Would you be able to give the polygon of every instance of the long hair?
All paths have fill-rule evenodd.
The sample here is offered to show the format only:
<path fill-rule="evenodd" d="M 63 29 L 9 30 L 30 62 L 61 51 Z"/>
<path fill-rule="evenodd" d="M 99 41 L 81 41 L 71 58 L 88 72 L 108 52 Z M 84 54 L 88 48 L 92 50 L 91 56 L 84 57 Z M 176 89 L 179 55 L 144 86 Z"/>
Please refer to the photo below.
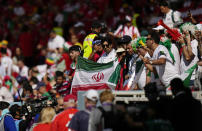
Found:
<path fill-rule="evenodd" d="M 47 123 L 51 123 L 52 120 L 56 113 L 55 112 L 54 108 L 50 107 L 45 107 L 47 108 L 43 108 L 40 114 L 39 121 L 39 123 L 43 124 Z"/>

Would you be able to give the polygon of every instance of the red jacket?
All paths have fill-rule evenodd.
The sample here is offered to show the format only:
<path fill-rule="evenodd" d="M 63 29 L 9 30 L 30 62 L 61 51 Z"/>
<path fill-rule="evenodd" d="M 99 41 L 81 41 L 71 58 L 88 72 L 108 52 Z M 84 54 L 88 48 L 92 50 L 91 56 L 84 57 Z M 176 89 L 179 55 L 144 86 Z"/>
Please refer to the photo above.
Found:
<path fill-rule="evenodd" d="M 74 108 L 69 108 L 71 109 L 66 109 L 66 110 L 57 115 L 51 124 L 51 131 L 68 131 L 68 128 L 67 128 L 69 124 L 71 119 L 76 112 L 78 112 L 78 110 Z"/>

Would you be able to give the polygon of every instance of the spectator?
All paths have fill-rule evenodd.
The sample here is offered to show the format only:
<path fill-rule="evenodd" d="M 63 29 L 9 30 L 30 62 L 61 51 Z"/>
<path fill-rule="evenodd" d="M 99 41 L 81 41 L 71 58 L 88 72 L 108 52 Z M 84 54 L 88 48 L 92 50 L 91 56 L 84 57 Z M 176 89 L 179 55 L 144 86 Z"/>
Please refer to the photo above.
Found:
<path fill-rule="evenodd" d="M 180 25 L 181 23 L 182 25 L 183 19 L 182 21 L 180 12 L 176 11 L 174 11 L 171 9 L 169 7 L 168 3 L 165 1 L 161 1 L 159 5 L 160 5 L 160 9 L 163 14 L 165 14 L 165 18 L 164 16 L 163 21 L 168 27 L 173 28 L 174 28 Z M 157 26 L 159 27 L 153 28 L 153 29 L 157 30 L 161 30 L 165 28 L 161 26 Z"/>
<path fill-rule="evenodd" d="M 76 104 L 77 100 L 76 96 L 72 95 L 67 95 L 66 97 L 65 95 L 64 102 L 64 111 L 57 115 L 54 119 L 51 125 L 51 131 L 67 131 L 68 129 L 69 124 L 71 120 L 74 115 L 78 110 L 76 109 L 77 103 Z"/>
<path fill-rule="evenodd" d="M 9 110 L 8 109 L 9 103 L 2 101 L 0 103 L 0 117 L 1 119 L 0 124 L 1 122 L 0 126 L 0 130 L 3 131 L 17 131 L 15 124 L 15 122 L 12 116 L 8 114 Z"/>
<path fill-rule="evenodd" d="M 57 114 L 61 113 L 64 109 L 64 101 L 63 97 L 59 97 L 58 99 L 57 97 L 57 106 L 55 107 L 56 113 Z"/>
<path fill-rule="evenodd" d="M 101 25 L 98 21 L 94 21 L 91 27 L 91 29 L 92 33 L 91 33 L 85 37 L 83 44 L 84 53 L 83 56 L 85 58 L 89 58 L 92 52 L 92 43 L 94 38 L 99 34 L 101 29 Z"/>
<path fill-rule="evenodd" d="M 101 37 L 95 37 L 92 44 L 93 46 L 93 50 L 91 56 L 88 58 L 94 61 L 95 62 L 97 62 L 100 57 L 104 54 L 104 51 L 101 43 L 102 39 Z"/>
<path fill-rule="evenodd" d="M 20 75 L 23 77 L 29 78 L 28 77 L 28 70 L 29 70 L 27 66 L 24 64 L 24 60 L 23 59 L 19 59 L 18 62 L 18 66 L 20 71 L 19 74 Z"/>
<path fill-rule="evenodd" d="M 38 95 L 41 97 L 48 97 L 48 99 L 51 99 L 51 97 L 49 93 L 47 92 L 45 83 L 43 82 L 39 82 L 37 85 L 36 91 L 37 89 L 38 91 Z"/>
<path fill-rule="evenodd" d="M 3 82 L 2 84 L 2 80 L 0 80 L 0 101 L 11 102 L 13 102 L 13 97 L 11 93 L 6 87 L 2 86 Z"/>
<path fill-rule="evenodd" d="M 110 36 L 108 36 L 102 39 L 102 45 L 104 49 L 105 53 L 99 58 L 97 62 L 100 63 L 107 63 L 115 60 L 116 58 L 116 52 L 114 48 L 113 49 L 112 37 Z"/>
<path fill-rule="evenodd" d="M 34 126 L 32 131 L 43 131 L 45 130 L 50 131 L 51 127 L 51 122 L 55 115 L 56 114 L 54 108 L 50 107 L 45 107 L 47 108 L 43 108 L 40 114 L 39 118 L 39 122 L 35 125 Z"/>
<path fill-rule="evenodd" d="M 12 69 L 12 63 L 13 65 L 12 60 L 9 56 L 7 56 L 6 48 L 1 48 L 1 56 L 2 54 L 1 60 L 1 64 L 3 68 L 4 71 L 5 69 L 5 74 L 9 76 L 10 76 L 12 72 L 11 73 Z"/>
<path fill-rule="evenodd" d="M 90 89 L 92 90 L 88 90 L 85 94 L 85 108 L 87 108 L 83 111 L 80 111 L 75 114 L 71 120 L 69 125 L 69 129 L 77 131 L 88 131 L 88 127 L 90 114 L 92 111 L 96 106 L 98 99 L 98 94 L 96 90 Z"/>

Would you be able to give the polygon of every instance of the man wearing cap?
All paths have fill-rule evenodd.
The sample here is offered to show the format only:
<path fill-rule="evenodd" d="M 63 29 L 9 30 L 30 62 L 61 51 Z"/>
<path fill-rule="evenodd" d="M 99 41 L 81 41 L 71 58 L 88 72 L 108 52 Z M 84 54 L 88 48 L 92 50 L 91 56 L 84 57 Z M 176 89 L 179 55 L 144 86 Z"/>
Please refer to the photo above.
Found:
<path fill-rule="evenodd" d="M 69 129 L 71 129 L 73 131 L 88 131 L 89 118 L 92 111 L 93 110 L 95 109 L 99 96 L 96 90 L 91 89 L 86 92 L 84 96 L 85 96 L 85 100 L 84 98 L 85 103 L 85 107 L 86 109 L 82 111 L 77 112 L 73 117 L 71 120 L 69 126 L 68 124 Z"/>
<path fill-rule="evenodd" d="M 126 35 L 130 36 L 133 40 L 139 37 L 140 37 L 139 31 L 138 31 L 137 27 L 133 26 L 132 23 L 132 18 L 131 17 L 127 15 L 125 18 L 125 22 L 126 21 L 124 25 L 120 25 L 116 31 L 114 33 L 115 36 L 121 37 L 125 35 Z"/>
<path fill-rule="evenodd" d="M 78 110 L 76 108 L 77 104 L 77 100 L 76 96 L 72 95 L 67 95 L 66 97 L 65 95 L 64 102 L 64 108 L 65 110 L 56 116 L 51 124 L 51 131 L 66 131 L 70 130 L 68 128 L 68 124 L 69 126 L 70 121 L 76 112 L 78 112 Z"/>
<path fill-rule="evenodd" d="M 48 97 L 48 99 L 51 99 L 51 97 L 49 93 L 47 92 L 46 88 L 46 84 L 43 82 L 39 82 L 37 85 L 36 91 L 37 90 L 38 90 L 39 96 L 44 97 Z"/>
<path fill-rule="evenodd" d="M 105 53 L 98 59 L 97 63 L 107 63 L 115 60 L 116 58 L 116 53 L 115 49 L 113 49 L 112 41 L 112 37 L 108 35 L 109 36 L 104 37 L 102 40 L 102 45 L 104 49 Z"/>
<path fill-rule="evenodd" d="M 94 21 L 91 27 L 91 31 L 93 32 L 86 36 L 86 38 L 84 39 L 83 46 L 84 52 L 83 57 L 88 59 L 90 56 L 92 52 L 92 43 L 94 39 L 98 34 L 99 32 L 100 34 L 101 27 L 102 27 L 100 23 L 98 21 Z"/>
<path fill-rule="evenodd" d="M 93 51 L 90 57 L 88 58 L 94 61 L 95 62 L 97 62 L 100 57 L 104 54 L 104 52 L 101 42 L 102 42 L 102 38 L 100 37 L 95 37 L 93 43 Z"/>
<path fill-rule="evenodd" d="M 169 27 L 172 28 L 174 28 L 180 25 L 183 21 L 181 18 L 181 13 L 177 11 L 172 11 L 174 10 L 170 9 L 168 4 L 165 0 L 161 2 L 159 3 L 161 4 L 159 4 L 161 12 L 164 14 L 163 22 Z M 164 27 L 160 25 L 155 28 L 152 29 L 156 30 L 163 30 L 164 28 Z"/>

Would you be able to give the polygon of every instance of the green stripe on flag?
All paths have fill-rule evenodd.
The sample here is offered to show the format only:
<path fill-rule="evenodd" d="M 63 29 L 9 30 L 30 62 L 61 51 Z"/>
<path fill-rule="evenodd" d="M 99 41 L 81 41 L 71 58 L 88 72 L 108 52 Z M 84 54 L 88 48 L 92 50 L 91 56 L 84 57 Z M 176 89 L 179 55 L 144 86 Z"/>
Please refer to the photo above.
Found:
<path fill-rule="evenodd" d="M 116 87 L 117 84 L 119 79 L 120 79 L 120 76 L 121 66 L 122 65 L 118 64 L 115 70 L 110 77 L 107 83 L 110 87 L 111 84 L 111 86 Z"/>
<path fill-rule="evenodd" d="M 188 69 L 185 73 L 188 73 L 188 75 L 183 82 L 183 83 L 185 87 L 189 87 L 191 78 L 194 71 L 197 67 L 197 64 L 195 64 L 195 65 Z"/>
<path fill-rule="evenodd" d="M 109 68 L 113 66 L 113 61 L 108 63 L 97 63 L 87 59 L 80 57 L 78 57 L 78 59 L 76 67 L 78 70 L 83 69 L 81 70 L 92 71 L 96 71 L 105 69 Z"/>

